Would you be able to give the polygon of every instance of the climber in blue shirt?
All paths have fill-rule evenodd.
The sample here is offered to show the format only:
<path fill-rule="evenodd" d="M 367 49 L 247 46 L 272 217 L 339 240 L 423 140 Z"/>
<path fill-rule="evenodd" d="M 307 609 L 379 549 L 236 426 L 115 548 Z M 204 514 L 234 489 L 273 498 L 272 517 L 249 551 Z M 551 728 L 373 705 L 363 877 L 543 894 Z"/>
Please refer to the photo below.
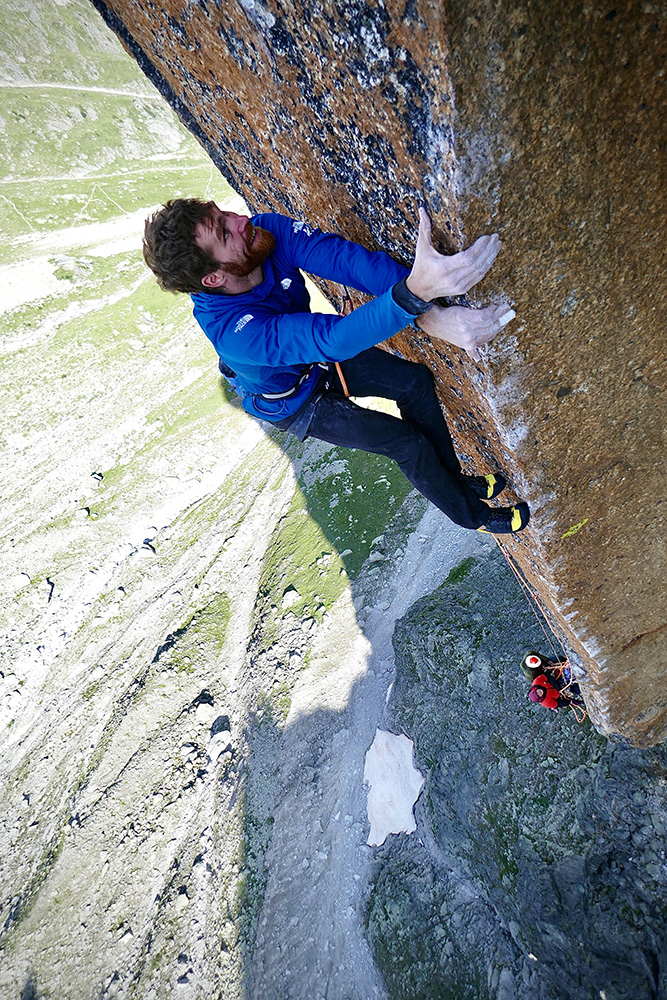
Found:
<path fill-rule="evenodd" d="M 497 497 L 507 484 L 500 471 L 478 476 L 464 476 L 427 368 L 375 347 L 411 323 L 431 336 L 456 345 L 478 359 L 478 347 L 490 341 L 514 315 L 505 305 L 480 309 L 432 304 L 434 299 L 466 293 L 489 269 L 501 247 L 497 234 L 480 237 L 469 249 L 446 257 L 432 247 L 430 221 L 422 208 L 413 269 L 409 270 L 387 256 L 278 214 L 262 214 L 249 218 L 197 199 L 173 199 L 146 221 L 143 256 L 163 289 L 191 293 L 195 317 L 219 354 L 221 370 L 239 394 L 246 411 L 286 431 L 394 458 L 411 483 L 459 526 L 497 533 L 523 531 L 529 520 L 528 504 L 519 502 L 509 507 L 489 507 L 486 501 Z M 346 316 L 312 313 L 302 271 L 355 288 L 375 297 Z M 375 396 L 396 401 L 402 419 L 356 406 L 349 396 Z"/>

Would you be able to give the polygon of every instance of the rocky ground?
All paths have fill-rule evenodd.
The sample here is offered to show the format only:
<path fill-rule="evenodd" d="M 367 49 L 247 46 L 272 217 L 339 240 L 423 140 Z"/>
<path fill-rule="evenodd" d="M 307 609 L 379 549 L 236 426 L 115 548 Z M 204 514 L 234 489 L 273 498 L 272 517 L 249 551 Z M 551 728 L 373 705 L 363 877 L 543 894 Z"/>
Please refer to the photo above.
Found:
<path fill-rule="evenodd" d="M 665 996 L 667 868 L 665 842 L 667 826 L 667 754 L 663 748 L 642 751 L 608 744 L 586 722 L 579 724 L 568 709 L 554 713 L 526 701 L 528 685 L 518 667 L 526 648 L 544 649 L 545 638 L 538 624 L 524 618 L 525 599 L 498 552 L 463 564 L 441 588 L 415 604 L 395 628 L 397 674 L 387 713 L 390 726 L 414 739 L 416 763 L 426 776 L 426 787 L 417 807 L 418 835 L 393 837 L 374 857 L 375 870 L 366 901 L 366 925 L 373 952 L 385 976 L 390 996 L 403 999 L 478 998 L 654 1000 Z"/>

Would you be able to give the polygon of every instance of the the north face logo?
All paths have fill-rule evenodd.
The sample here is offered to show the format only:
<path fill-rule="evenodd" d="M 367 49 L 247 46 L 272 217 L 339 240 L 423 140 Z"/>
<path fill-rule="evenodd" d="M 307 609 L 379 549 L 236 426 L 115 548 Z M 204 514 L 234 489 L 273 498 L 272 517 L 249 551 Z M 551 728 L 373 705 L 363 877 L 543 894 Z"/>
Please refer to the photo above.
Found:
<path fill-rule="evenodd" d="M 251 314 L 247 314 L 239 319 L 234 329 L 238 333 L 247 323 L 253 319 L 253 317 Z"/>
<path fill-rule="evenodd" d="M 302 221 L 294 221 L 292 226 L 294 234 L 295 233 L 303 232 L 305 236 L 311 236 L 314 231 L 308 224 Z"/>

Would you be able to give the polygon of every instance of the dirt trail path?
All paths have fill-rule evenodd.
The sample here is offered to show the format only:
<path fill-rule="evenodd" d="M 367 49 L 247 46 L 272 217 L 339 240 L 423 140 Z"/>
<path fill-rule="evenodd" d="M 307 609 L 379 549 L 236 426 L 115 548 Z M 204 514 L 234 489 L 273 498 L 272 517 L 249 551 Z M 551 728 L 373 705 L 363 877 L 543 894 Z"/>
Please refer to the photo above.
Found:
<path fill-rule="evenodd" d="M 16 81 L 0 81 L 0 89 L 20 90 L 27 89 L 70 91 L 110 95 L 126 97 L 135 100 L 142 100 L 161 103 L 163 99 L 159 93 L 153 92 L 136 92 L 115 88 L 93 86 L 84 84 L 65 84 L 67 83 L 20 80 Z"/>

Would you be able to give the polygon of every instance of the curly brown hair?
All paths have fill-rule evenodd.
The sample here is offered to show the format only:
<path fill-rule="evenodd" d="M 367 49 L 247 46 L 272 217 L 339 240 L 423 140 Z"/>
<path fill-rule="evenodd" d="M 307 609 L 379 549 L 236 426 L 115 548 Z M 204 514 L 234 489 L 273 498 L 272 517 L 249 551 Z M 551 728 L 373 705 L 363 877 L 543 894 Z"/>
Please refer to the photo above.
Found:
<path fill-rule="evenodd" d="M 204 291 L 200 280 L 207 274 L 218 269 L 220 265 L 213 257 L 196 246 L 193 233 L 195 225 L 207 216 L 213 203 L 194 198 L 186 199 L 172 199 L 146 220 L 143 241 L 143 254 L 145 262 L 154 273 L 161 288 L 167 291 L 193 293 Z"/>

